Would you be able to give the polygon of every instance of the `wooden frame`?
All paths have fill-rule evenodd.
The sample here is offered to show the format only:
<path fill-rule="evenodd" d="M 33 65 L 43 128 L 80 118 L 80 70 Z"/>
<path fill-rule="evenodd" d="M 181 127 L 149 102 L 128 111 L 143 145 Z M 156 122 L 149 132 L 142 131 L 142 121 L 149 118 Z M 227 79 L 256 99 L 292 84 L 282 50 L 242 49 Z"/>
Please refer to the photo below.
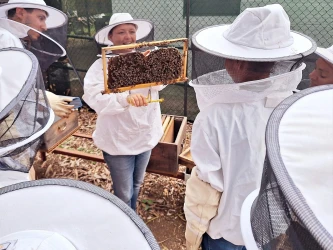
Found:
<path fill-rule="evenodd" d="M 188 38 L 180 38 L 178 39 L 166 40 L 162 41 L 144 42 L 125 45 L 106 47 L 102 48 L 102 60 L 103 64 L 104 84 L 104 90 L 103 94 L 115 93 L 115 91 L 110 90 L 108 87 L 107 61 L 106 52 L 108 51 L 126 49 L 132 49 L 146 47 L 159 46 L 166 45 L 178 42 L 183 42 L 182 68 L 181 77 L 179 78 L 162 82 L 144 83 L 131 86 L 117 88 L 117 92 L 121 92 L 133 89 L 145 88 L 165 84 L 171 84 L 179 82 L 184 82 L 188 80 L 187 75 L 186 77 L 187 71 Z"/>

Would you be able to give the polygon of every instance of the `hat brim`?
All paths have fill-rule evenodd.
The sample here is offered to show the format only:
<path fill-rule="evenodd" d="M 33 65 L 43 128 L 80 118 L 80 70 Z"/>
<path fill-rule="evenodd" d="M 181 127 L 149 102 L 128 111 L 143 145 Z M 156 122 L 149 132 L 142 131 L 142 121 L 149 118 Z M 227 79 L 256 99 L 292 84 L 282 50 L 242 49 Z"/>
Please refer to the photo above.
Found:
<path fill-rule="evenodd" d="M 99 30 L 95 35 L 95 40 L 98 44 L 107 45 L 113 45 L 113 43 L 108 39 L 108 35 L 111 29 L 121 24 L 128 24 L 126 23 L 137 25 L 136 40 L 139 40 L 147 36 L 151 31 L 153 27 L 153 25 L 150 21 L 142 19 L 135 19 L 133 20 L 125 21 L 116 23 L 111 25 L 109 25 Z"/>
<path fill-rule="evenodd" d="M 241 217 L 240 221 L 241 227 L 241 231 L 245 246 L 248 249 L 258 249 L 258 247 L 255 241 L 251 225 L 251 210 L 253 203 L 258 196 L 259 192 L 259 189 L 256 189 L 248 195 L 242 205 L 241 212 Z"/>
<path fill-rule="evenodd" d="M 91 184 L 83 182 L 66 179 L 45 179 L 41 180 L 24 182 L 5 187 L 0 189 L 0 203 L 7 206 L 0 206 L 0 214 L 6 214 L 6 216 L 0 216 L 0 238 L 13 233 L 28 230 L 42 230 L 55 232 L 63 236 L 67 239 L 78 249 L 127 249 L 154 250 L 159 249 L 157 242 L 151 232 L 138 215 L 126 204 L 109 192 Z"/>
<path fill-rule="evenodd" d="M 317 47 L 317 48 L 315 52 L 316 54 L 328 62 L 333 65 L 333 53 L 332 53 L 325 48 Z"/>
<path fill-rule="evenodd" d="M 253 48 L 241 45 L 237 45 L 228 41 L 222 34 L 231 26 L 230 25 L 221 25 L 211 26 L 200 30 L 195 33 L 192 38 L 193 44 L 200 49 L 210 54 L 236 60 L 253 61 L 279 61 L 297 59 L 310 54 L 314 52 L 316 48 L 316 43 L 309 37 L 295 31 L 291 31 L 291 35 L 294 40 L 293 44 L 285 48 L 271 49 L 263 49 Z"/>
<path fill-rule="evenodd" d="M 26 231 L 21 231 L 10 234 L 0 238 L 0 244 L 7 242 L 13 242 L 13 247 L 15 244 L 15 249 L 42 249 L 47 250 L 45 249 L 54 250 L 58 249 L 67 250 L 78 250 L 70 241 L 60 234 L 55 232 L 42 230 L 24 230 Z"/>
<path fill-rule="evenodd" d="M 19 8 L 31 8 L 40 9 L 45 11 L 49 14 L 46 20 L 46 25 L 48 29 L 55 28 L 62 26 L 66 24 L 68 19 L 66 14 L 65 14 L 61 11 L 53 7 L 36 4 L 24 3 L 7 3 L 9 4 L 4 4 L 0 6 L 0 17 L 3 18 L 7 18 L 7 14 L 10 9 Z"/>

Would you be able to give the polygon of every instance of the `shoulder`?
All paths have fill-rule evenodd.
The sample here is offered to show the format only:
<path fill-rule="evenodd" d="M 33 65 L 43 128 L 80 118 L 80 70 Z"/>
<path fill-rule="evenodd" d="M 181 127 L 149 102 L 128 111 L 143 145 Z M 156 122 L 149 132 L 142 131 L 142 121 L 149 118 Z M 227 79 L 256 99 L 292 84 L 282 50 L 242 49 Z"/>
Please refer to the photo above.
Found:
<path fill-rule="evenodd" d="M 0 48 L 16 47 L 23 48 L 23 46 L 21 42 L 18 38 L 8 31 L 6 29 L 0 28 Z"/>

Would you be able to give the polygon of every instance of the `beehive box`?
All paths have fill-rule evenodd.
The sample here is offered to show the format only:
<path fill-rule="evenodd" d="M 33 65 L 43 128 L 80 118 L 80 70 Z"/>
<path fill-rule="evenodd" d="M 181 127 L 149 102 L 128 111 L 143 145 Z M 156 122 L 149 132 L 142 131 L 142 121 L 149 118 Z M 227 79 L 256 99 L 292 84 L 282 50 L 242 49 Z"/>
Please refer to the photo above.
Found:
<path fill-rule="evenodd" d="M 181 116 L 162 115 L 162 120 L 164 131 L 164 133 L 159 143 L 153 148 L 150 160 L 148 165 L 147 170 L 157 173 L 168 175 L 177 175 L 179 167 L 178 160 L 179 160 L 179 156 L 182 150 L 184 140 L 186 135 L 186 131 L 187 117 Z"/>
<path fill-rule="evenodd" d="M 43 136 L 43 142 L 39 150 L 50 153 L 51 152 L 59 145 L 70 136 L 79 129 L 78 118 L 78 110 L 75 110 L 70 114 L 68 118 L 61 118 L 56 116 L 55 120 L 53 124 L 46 132 Z"/>

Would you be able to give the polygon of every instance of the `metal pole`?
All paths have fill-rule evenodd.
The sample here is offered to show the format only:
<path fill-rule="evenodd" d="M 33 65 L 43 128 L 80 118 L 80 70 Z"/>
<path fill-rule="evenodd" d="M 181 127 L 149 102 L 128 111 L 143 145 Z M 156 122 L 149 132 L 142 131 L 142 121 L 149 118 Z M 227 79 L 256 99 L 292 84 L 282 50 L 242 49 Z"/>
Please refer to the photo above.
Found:
<path fill-rule="evenodd" d="M 189 32 L 190 24 L 190 0 L 186 0 L 186 38 L 188 38 L 189 40 L 189 36 L 190 30 Z M 184 81 L 184 116 L 187 116 L 187 111 L 188 93 L 188 79 L 185 83 Z M 188 66 L 189 64 L 187 62 L 187 69 L 186 67 L 187 75 L 188 77 Z M 188 41 L 190 45 L 190 39 L 189 41 Z"/>
<path fill-rule="evenodd" d="M 87 19 L 88 31 L 90 37 L 91 35 L 90 25 L 89 12 L 89 5 L 87 0 L 85 0 L 85 6 Z"/>

